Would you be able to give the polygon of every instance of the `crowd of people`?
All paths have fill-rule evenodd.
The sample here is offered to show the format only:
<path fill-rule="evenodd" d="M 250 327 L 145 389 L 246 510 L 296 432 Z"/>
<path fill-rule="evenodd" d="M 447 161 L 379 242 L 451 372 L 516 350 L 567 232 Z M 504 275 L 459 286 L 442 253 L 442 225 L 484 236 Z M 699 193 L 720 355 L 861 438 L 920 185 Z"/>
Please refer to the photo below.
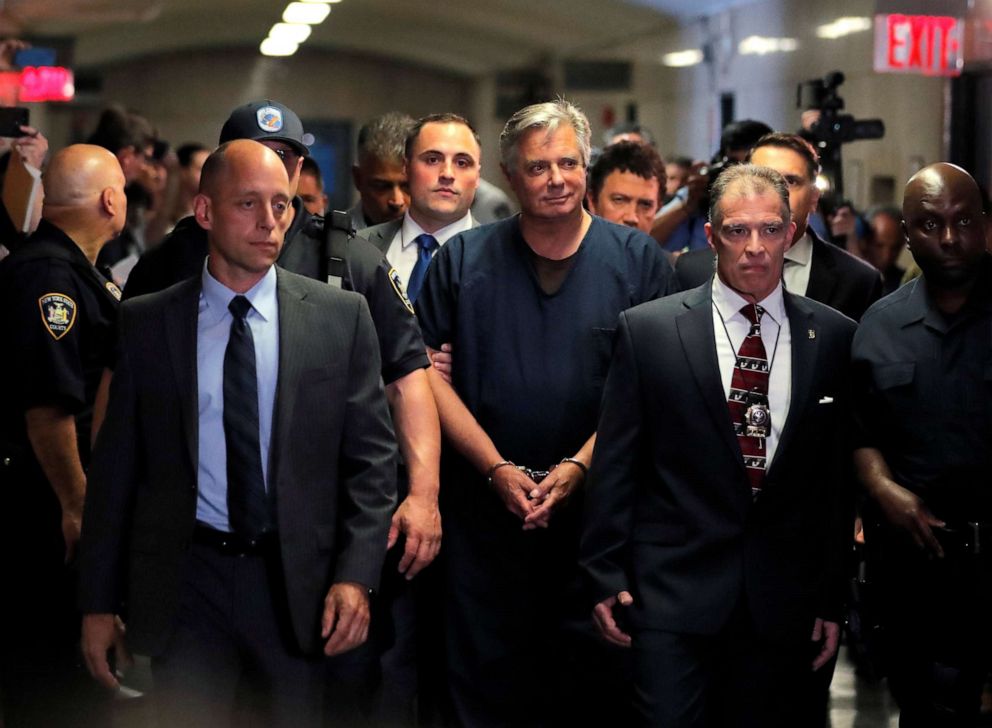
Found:
<path fill-rule="evenodd" d="M 870 547 L 879 660 L 907 727 L 977 726 L 992 653 L 985 628 L 992 603 L 990 469 L 992 465 L 992 269 L 983 195 L 968 171 L 941 161 L 922 168 L 906 184 L 901 206 L 858 211 L 849 203 L 820 201 L 818 148 L 806 138 L 747 119 L 725 128 L 715 164 L 659 155 L 649 131 L 636 123 L 613 128 L 596 150 L 586 115 L 565 99 L 528 105 L 510 116 L 499 138 L 499 160 L 483 162 L 479 136 L 468 119 L 445 111 L 417 119 L 391 112 L 361 127 L 352 177 L 359 201 L 348 211 L 332 211 L 298 114 L 267 98 L 232 109 L 216 142 L 171 148 L 138 113 L 109 107 L 88 139 L 51 153 L 41 131 L 27 126 L 8 152 L 43 172 L 44 208 L 26 235 L 0 209 L 0 334 L 8 347 L 1 361 L 0 561 L 8 591 L 0 622 L 0 707 L 5 727 L 110 725 L 134 653 L 149 658 L 153 681 L 145 696 L 161 725 L 756 726 L 825 727 L 830 684 L 847 614 L 855 539 Z M 498 167 L 514 199 L 481 177 Z"/>

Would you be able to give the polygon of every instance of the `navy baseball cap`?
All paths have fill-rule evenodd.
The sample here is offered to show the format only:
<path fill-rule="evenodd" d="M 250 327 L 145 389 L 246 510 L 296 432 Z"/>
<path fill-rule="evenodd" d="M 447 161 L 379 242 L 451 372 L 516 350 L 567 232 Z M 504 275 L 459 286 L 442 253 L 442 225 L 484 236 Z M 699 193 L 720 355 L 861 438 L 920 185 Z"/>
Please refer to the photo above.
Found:
<path fill-rule="evenodd" d="M 313 135 L 304 132 L 302 123 L 297 114 L 284 105 L 276 101 L 267 99 L 248 103 L 235 109 L 223 125 L 219 140 L 219 144 L 238 139 L 248 139 L 258 141 L 272 140 L 282 142 L 290 146 L 302 156 L 309 156 L 308 146 L 314 142 Z"/>

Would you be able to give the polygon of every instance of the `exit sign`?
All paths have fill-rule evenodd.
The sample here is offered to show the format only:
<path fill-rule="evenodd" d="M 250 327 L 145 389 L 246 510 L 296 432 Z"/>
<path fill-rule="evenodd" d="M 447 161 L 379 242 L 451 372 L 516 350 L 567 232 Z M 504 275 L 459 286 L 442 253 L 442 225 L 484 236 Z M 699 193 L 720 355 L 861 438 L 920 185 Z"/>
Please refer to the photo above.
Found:
<path fill-rule="evenodd" d="M 933 76 L 957 76 L 962 72 L 964 45 L 963 39 L 965 22 L 963 18 L 949 16 L 890 14 L 875 15 L 875 44 L 874 67 L 877 72 L 910 73 Z"/>

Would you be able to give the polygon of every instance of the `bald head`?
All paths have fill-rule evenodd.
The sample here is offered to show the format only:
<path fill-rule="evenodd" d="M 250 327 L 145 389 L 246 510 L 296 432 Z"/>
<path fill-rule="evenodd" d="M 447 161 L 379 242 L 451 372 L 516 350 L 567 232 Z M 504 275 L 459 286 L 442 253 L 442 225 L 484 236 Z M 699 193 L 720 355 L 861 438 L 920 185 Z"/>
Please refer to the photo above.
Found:
<path fill-rule="evenodd" d="M 206 160 L 201 171 L 199 193 L 211 197 L 219 193 L 231 181 L 246 178 L 252 170 L 256 169 L 276 178 L 280 176 L 274 167 L 279 166 L 283 171 L 283 177 L 289 185 L 288 175 L 282 162 L 276 153 L 269 148 L 256 141 L 240 139 L 227 142 L 219 146 Z"/>
<path fill-rule="evenodd" d="M 98 145 L 78 144 L 64 148 L 53 156 L 42 178 L 45 197 L 42 216 L 59 228 L 82 248 L 87 257 L 94 261 L 99 249 L 122 231 L 126 223 L 127 201 L 124 189 L 125 177 L 116 156 Z"/>
<path fill-rule="evenodd" d="M 948 163 L 936 163 L 922 169 L 910 179 L 905 188 L 903 204 L 903 225 L 907 242 L 929 285 L 936 290 L 954 290 L 969 286 L 978 273 L 985 250 L 985 217 L 983 211 L 981 192 L 972 176 L 962 168 Z"/>
<path fill-rule="evenodd" d="M 201 174 L 200 191 L 194 200 L 194 214 L 197 222 L 208 234 L 208 270 L 218 281 L 238 292 L 246 291 L 264 276 L 279 255 L 286 231 L 293 219 L 292 198 L 287 170 L 280 159 L 272 150 L 257 142 L 248 140 L 236 140 L 224 144 L 208 157 Z"/>
<path fill-rule="evenodd" d="M 92 205 L 105 189 L 118 186 L 123 190 L 124 176 L 117 158 L 110 152 L 102 147 L 86 144 L 75 144 L 62 149 L 53 156 L 43 176 L 45 195 L 45 206 L 73 208 Z"/>

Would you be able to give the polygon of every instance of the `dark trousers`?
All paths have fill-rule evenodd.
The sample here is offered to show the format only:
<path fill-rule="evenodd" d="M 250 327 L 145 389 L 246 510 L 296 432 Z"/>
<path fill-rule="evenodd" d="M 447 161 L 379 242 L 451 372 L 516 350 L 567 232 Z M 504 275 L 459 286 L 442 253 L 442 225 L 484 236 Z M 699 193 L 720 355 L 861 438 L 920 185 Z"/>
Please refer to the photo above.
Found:
<path fill-rule="evenodd" d="M 803 688 L 811 671 L 810 645 L 801 641 L 791 644 L 768 640 L 757 634 L 745 610 L 737 609 L 729 624 L 718 635 L 694 635 L 644 629 L 635 633 L 633 642 L 635 703 L 639 724 L 656 728 L 787 728 L 808 726 Z"/>
<path fill-rule="evenodd" d="M 222 554 L 205 545 L 193 545 L 182 591 L 176 628 L 165 654 L 152 659 L 156 710 L 161 725 L 185 728 L 227 728 L 232 725 L 298 728 L 319 727 L 321 723 L 325 672 L 323 658 L 302 656 L 296 648 L 291 632 L 285 601 L 285 590 L 277 556 L 234 556 Z"/>
<path fill-rule="evenodd" d="M 883 602 L 883 642 L 890 689 L 900 707 L 900 728 L 967 728 L 978 725 L 982 686 L 992 667 L 992 564 L 988 555 L 972 556 L 945 544 L 945 559 L 930 558 L 898 534 L 886 533 L 879 536 L 883 544 L 880 584 Z"/>
<path fill-rule="evenodd" d="M 64 563 L 65 547 L 61 531 L 61 511 L 51 487 L 38 471 L 4 471 L 0 465 L 0 582 L 3 586 L 3 595 L 0 599 L 0 702 L 5 728 L 47 728 L 101 726 L 107 725 L 111 694 L 101 688 L 86 672 L 79 650 L 80 616 L 75 608 L 75 572 Z"/>
<path fill-rule="evenodd" d="M 530 726 L 595 725 L 603 714 L 604 724 L 629 725 L 629 651 L 611 648 L 596 637 L 590 611 L 582 598 L 575 568 L 577 544 L 576 511 L 567 509 L 554 515 L 549 529 L 523 532 L 520 524 L 490 492 L 481 490 L 476 512 L 468 509 L 445 516 L 445 621 L 448 680 L 455 723 L 462 726 Z"/>

